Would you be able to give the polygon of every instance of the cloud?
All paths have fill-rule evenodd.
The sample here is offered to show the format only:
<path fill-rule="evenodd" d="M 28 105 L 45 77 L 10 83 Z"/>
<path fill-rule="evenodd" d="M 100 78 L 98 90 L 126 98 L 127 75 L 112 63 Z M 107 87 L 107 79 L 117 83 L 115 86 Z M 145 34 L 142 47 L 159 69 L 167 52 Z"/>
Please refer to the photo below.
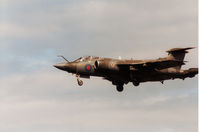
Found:
<path fill-rule="evenodd" d="M 166 130 L 179 131 L 196 130 L 195 124 L 197 124 L 196 114 L 197 116 L 197 95 L 192 91 L 197 90 L 197 84 L 192 85 L 193 81 L 191 80 L 187 80 L 183 83 L 179 83 L 180 88 L 177 87 L 176 82 L 169 81 L 166 85 L 166 89 L 154 84 L 141 84 L 143 88 L 130 88 L 134 86 L 127 85 L 124 93 L 117 93 L 114 86 L 98 78 L 93 78 L 89 80 L 84 79 L 84 86 L 79 88 L 76 83 L 76 79 L 69 74 L 59 71 L 47 69 L 36 72 L 18 75 L 14 75 L 3 78 L 0 79 L 1 88 L 0 93 L 1 99 L 0 104 L 2 108 L 0 111 L 1 120 L 0 127 L 2 131 L 25 131 L 28 129 L 31 131 L 67 131 L 105 131 L 109 130 L 114 131 L 121 131 L 125 130 L 130 131 L 146 131 L 147 128 L 152 131 L 158 130 L 162 132 Z M 188 127 L 176 127 L 180 124 Z M 181 85 L 186 85 L 186 87 L 182 87 Z M 143 125 L 147 126 L 144 129 Z M 187 86 L 191 87 L 189 90 Z M 188 107 L 185 107 L 186 103 Z"/>
<path fill-rule="evenodd" d="M 104 55 L 101 53 L 102 49 L 107 56 L 115 56 L 119 54 L 122 55 L 126 52 L 130 54 L 134 52 L 138 54 L 145 49 L 144 47 L 150 48 L 151 47 L 161 50 L 165 50 L 174 47 L 196 45 L 197 43 L 197 36 L 190 33 L 193 32 L 197 32 L 197 9 L 193 8 L 194 2 L 182 1 L 167 1 L 169 2 L 150 1 L 146 3 L 138 1 L 133 2 L 129 1 L 125 2 L 117 1 L 118 2 L 110 1 L 88 1 L 82 2 L 79 1 L 75 2 L 65 2 L 62 4 L 55 4 L 54 8 L 51 6 L 47 6 L 48 2 L 30 2 L 34 5 L 31 7 L 34 11 L 29 10 L 29 3 L 17 5 L 11 10 L 7 11 L 10 18 L 3 20 L 7 23 L 11 23 L 15 27 L 22 29 L 22 33 L 14 32 L 18 38 L 23 38 L 27 36 L 27 39 L 33 38 L 35 47 L 27 41 L 30 49 L 38 49 L 38 46 L 44 50 L 47 47 L 65 53 L 65 54 L 72 50 L 76 50 L 76 46 L 80 48 L 79 53 L 80 55 L 85 54 L 93 54 Z M 18 40 L 14 42 L 11 42 L 13 46 L 22 41 L 18 39 Z M 19 45 L 20 48 L 28 44 L 27 43 Z M 111 52 L 113 45 L 115 45 L 115 50 Z M 34 7 L 35 3 L 40 6 Z"/>

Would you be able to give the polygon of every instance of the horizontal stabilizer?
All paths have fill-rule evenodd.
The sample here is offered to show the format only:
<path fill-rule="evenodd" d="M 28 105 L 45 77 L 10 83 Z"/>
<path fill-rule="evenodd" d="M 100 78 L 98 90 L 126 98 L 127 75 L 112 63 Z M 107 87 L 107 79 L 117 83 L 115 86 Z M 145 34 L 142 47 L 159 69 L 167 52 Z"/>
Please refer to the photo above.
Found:
<path fill-rule="evenodd" d="M 167 51 L 165 52 L 172 53 L 176 53 L 174 52 L 181 53 L 188 53 L 187 49 L 188 50 L 196 48 L 194 47 L 188 47 L 186 48 L 174 48 Z"/>

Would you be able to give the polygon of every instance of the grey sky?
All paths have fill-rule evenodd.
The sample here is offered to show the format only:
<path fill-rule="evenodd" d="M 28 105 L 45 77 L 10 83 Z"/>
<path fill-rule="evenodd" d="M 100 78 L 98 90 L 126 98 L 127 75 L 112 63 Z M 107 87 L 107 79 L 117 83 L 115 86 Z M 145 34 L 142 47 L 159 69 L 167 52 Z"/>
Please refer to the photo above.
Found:
<path fill-rule="evenodd" d="M 114 86 L 109 82 L 98 78 L 84 79 L 84 87 L 78 87 L 75 77 L 54 68 L 52 65 L 63 60 L 56 57 L 56 55 L 61 54 L 72 60 L 84 55 L 93 55 L 97 56 L 118 58 L 119 55 L 123 58 L 148 59 L 166 56 L 165 51 L 171 48 L 178 47 L 197 46 L 197 1 L 191 0 L 170 0 L 166 1 L 154 0 L 114 0 L 75 0 L 71 1 L 67 0 L 2 0 L 0 3 L 0 43 L 1 41 L 0 50 L 1 54 L 0 59 L 1 65 L 0 84 L 0 132 L 57 132 L 55 131 L 63 132 L 96 132 L 109 131 L 122 132 L 126 131 L 135 132 L 141 131 L 142 132 L 150 131 L 155 132 L 180 132 L 197 131 L 197 78 L 183 80 L 166 81 L 163 86 L 161 83 L 147 83 L 141 84 L 139 88 L 135 88 L 130 84 L 126 85 L 124 93 L 117 93 Z M 182 68 L 197 67 L 197 49 L 193 49 L 186 57 L 186 61 L 190 61 Z"/>

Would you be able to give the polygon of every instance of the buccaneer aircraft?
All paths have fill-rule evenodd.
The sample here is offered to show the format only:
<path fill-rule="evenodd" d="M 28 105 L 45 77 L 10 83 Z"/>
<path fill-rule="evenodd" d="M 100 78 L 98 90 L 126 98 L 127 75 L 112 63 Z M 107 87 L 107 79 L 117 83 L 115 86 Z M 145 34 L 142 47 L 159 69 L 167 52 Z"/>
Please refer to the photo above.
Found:
<path fill-rule="evenodd" d="M 112 82 L 112 84 L 117 86 L 116 87 L 117 91 L 121 92 L 123 89 L 124 84 L 129 84 L 127 83 L 132 82 L 134 86 L 139 86 L 140 83 L 151 81 L 158 81 L 162 83 L 163 85 L 164 80 L 184 79 L 188 77 L 191 78 L 198 74 L 198 68 L 190 68 L 186 70 L 182 70 L 180 66 L 185 65 L 185 63 L 184 58 L 189 49 L 193 49 L 193 47 L 190 47 L 186 48 L 174 48 L 167 51 L 168 55 L 167 57 L 155 59 L 153 60 L 132 60 L 134 59 L 127 60 L 107 58 L 94 57 L 90 56 L 86 57 L 81 57 L 74 61 L 70 62 L 64 57 L 60 56 L 66 60 L 66 62 L 57 64 L 53 66 L 59 69 L 76 75 L 77 79 L 78 85 L 81 86 L 83 85 L 83 81 L 79 79 L 82 78 L 90 78 L 90 76 L 97 76 Z"/>

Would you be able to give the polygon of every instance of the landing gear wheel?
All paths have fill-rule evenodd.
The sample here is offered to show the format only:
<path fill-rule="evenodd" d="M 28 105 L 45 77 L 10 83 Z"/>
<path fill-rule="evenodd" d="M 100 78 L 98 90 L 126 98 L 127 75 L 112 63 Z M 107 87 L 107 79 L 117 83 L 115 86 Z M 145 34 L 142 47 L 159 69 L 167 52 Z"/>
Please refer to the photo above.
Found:
<path fill-rule="evenodd" d="M 116 88 L 118 92 L 122 92 L 123 90 L 123 85 L 117 85 Z"/>
<path fill-rule="evenodd" d="M 133 82 L 134 87 L 135 86 L 139 86 L 140 83 L 138 82 Z"/>
<path fill-rule="evenodd" d="M 78 79 L 77 78 L 78 85 L 81 86 L 83 85 L 83 81 Z"/>

